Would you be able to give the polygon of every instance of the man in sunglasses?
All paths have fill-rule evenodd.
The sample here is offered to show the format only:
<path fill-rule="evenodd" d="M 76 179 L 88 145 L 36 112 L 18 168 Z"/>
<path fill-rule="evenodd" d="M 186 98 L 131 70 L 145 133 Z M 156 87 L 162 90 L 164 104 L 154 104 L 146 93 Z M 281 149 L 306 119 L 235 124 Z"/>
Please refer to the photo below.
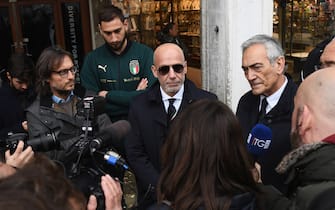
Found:
<path fill-rule="evenodd" d="M 216 100 L 216 95 L 196 87 L 191 81 L 186 78 L 187 68 L 187 64 L 182 50 L 177 44 L 171 43 L 166 43 L 157 47 L 154 53 L 154 64 L 151 68 L 153 74 L 158 80 L 155 84 L 142 94 L 134 98 L 131 104 L 128 119 L 130 121 L 132 129 L 129 135 L 126 139 L 126 152 L 128 161 L 134 172 L 136 177 L 138 189 L 138 199 L 139 209 L 146 209 L 156 201 L 156 196 L 155 189 L 160 172 L 160 149 L 169 131 L 169 128 L 175 117 L 193 101 L 205 98 Z"/>

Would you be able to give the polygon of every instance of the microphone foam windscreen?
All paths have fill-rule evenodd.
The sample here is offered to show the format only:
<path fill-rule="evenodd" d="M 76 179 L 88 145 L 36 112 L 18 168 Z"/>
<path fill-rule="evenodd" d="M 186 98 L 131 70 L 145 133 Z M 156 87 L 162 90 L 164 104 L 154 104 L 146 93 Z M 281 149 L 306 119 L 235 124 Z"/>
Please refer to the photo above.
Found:
<path fill-rule="evenodd" d="M 263 124 L 256 124 L 252 129 L 248 137 L 247 141 L 248 151 L 255 156 L 259 156 L 263 154 L 269 149 L 272 139 L 272 132 L 271 128 L 268 127 Z"/>

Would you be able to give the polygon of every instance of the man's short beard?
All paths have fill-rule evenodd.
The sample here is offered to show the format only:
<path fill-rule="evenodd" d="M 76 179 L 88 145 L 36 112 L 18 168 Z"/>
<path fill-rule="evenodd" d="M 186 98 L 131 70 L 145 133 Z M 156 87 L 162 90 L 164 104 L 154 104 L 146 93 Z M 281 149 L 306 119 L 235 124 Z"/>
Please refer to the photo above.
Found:
<path fill-rule="evenodd" d="M 123 39 L 120 43 L 121 44 L 116 47 L 113 46 L 115 45 L 109 44 L 109 45 L 113 51 L 120 51 L 121 50 L 123 46 L 126 41 L 127 37 L 127 33 L 125 33 L 125 35 Z"/>
<path fill-rule="evenodd" d="M 58 95 L 66 96 L 70 95 L 70 94 L 72 90 L 57 90 L 56 93 L 57 91 Z"/>

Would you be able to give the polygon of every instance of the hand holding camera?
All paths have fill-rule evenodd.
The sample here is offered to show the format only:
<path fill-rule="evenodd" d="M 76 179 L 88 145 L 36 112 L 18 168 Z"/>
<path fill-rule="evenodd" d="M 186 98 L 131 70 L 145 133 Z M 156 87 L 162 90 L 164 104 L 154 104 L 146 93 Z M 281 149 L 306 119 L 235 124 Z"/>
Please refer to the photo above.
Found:
<path fill-rule="evenodd" d="M 122 201 L 122 194 L 123 194 L 120 183 L 112 178 L 111 176 L 107 174 L 101 177 L 101 186 L 105 199 L 104 198 L 105 204 L 105 210 L 122 210 L 121 199 Z M 87 206 L 87 210 L 96 210 L 98 205 L 98 203 L 97 199 L 95 195 L 91 195 L 89 198 L 88 204 Z"/>
<path fill-rule="evenodd" d="M 31 147 L 32 146 L 29 146 L 24 149 L 24 143 L 23 141 L 19 141 L 15 150 L 11 155 L 10 149 L 9 151 L 8 149 L 5 153 L 6 164 L 10 165 L 16 168 L 21 168 L 32 160 L 34 156 L 34 153 Z"/>

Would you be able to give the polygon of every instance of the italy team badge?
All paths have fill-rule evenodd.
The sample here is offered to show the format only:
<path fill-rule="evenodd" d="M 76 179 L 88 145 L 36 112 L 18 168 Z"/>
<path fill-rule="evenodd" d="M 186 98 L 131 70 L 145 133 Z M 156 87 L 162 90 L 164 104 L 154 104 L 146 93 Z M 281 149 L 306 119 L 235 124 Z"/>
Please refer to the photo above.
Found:
<path fill-rule="evenodd" d="M 132 75 L 136 75 L 138 74 L 140 70 L 139 61 L 137 60 L 131 60 L 129 63 L 129 70 Z"/>

